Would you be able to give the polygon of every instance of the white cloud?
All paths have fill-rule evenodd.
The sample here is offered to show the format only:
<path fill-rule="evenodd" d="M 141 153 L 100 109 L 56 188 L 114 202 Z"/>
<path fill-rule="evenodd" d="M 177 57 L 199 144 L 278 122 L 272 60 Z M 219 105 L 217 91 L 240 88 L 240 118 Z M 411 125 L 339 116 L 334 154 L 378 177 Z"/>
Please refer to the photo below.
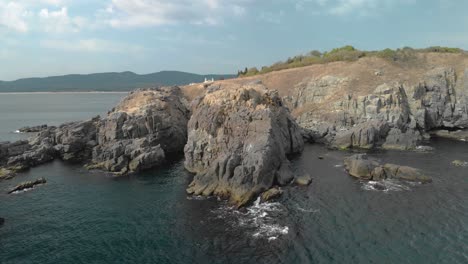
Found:
<path fill-rule="evenodd" d="M 259 16 L 258 17 L 259 20 L 274 24 L 280 24 L 282 19 L 283 18 L 285 14 L 283 10 L 281 10 L 277 13 L 270 12 L 264 11 L 260 12 Z"/>
<path fill-rule="evenodd" d="M 106 8 L 108 16 L 105 22 L 114 27 L 143 27 L 182 23 L 199 24 L 213 25 L 222 23 L 224 18 L 228 16 L 243 16 L 246 12 L 244 5 L 252 1 L 248 0 L 202 0 L 198 1 L 186 0 L 173 0 L 169 1 L 163 0 L 112 0 L 110 6 Z"/>
<path fill-rule="evenodd" d="M 38 15 L 41 25 L 42 30 L 46 32 L 53 32 L 58 33 L 71 32 L 69 31 L 75 32 L 79 31 L 86 23 L 86 19 L 82 17 L 70 17 L 68 14 L 68 10 L 66 7 L 62 7 L 60 10 L 54 11 L 50 11 L 47 8 L 41 9 Z"/>
<path fill-rule="evenodd" d="M 0 3 L 0 27 L 6 27 L 7 29 L 19 32 L 26 32 L 30 29 L 27 23 L 27 19 L 30 15 L 30 13 L 25 6 L 19 3 L 15 2 L 8 2 L 4 3 Z"/>
<path fill-rule="evenodd" d="M 82 39 L 71 41 L 72 40 L 54 39 L 41 40 L 40 44 L 43 48 L 54 49 L 66 51 L 71 52 L 88 52 L 111 53 L 126 53 L 130 52 L 137 53 L 143 51 L 143 47 L 137 45 L 122 43 L 118 43 L 101 39 Z"/>
<path fill-rule="evenodd" d="M 296 9 L 300 11 L 308 8 L 305 7 L 312 5 L 314 9 L 313 12 L 316 14 L 329 14 L 338 16 L 353 15 L 363 16 L 374 15 L 380 11 L 395 6 L 395 5 L 415 3 L 416 0 L 298 0 L 296 3 Z"/>

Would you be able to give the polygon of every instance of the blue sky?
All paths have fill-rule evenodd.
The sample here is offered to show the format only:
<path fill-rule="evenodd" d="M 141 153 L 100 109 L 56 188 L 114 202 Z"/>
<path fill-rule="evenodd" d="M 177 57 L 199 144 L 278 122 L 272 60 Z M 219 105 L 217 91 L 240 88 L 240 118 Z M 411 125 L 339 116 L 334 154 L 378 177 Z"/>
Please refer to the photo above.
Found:
<path fill-rule="evenodd" d="M 0 0 L 0 80 L 11 80 L 25 77 L 58 75 L 72 73 L 86 73 L 130 70 L 139 73 L 148 73 L 163 70 L 179 70 L 200 73 L 235 73 L 246 66 L 259 66 L 268 65 L 291 56 L 314 50 L 325 50 L 349 44 L 361 49 L 397 48 L 406 46 L 423 47 L 435 45 L 454 46 L 468 49 L 468 1 L 464 0 L 234 0 L 32 0 Z"/>

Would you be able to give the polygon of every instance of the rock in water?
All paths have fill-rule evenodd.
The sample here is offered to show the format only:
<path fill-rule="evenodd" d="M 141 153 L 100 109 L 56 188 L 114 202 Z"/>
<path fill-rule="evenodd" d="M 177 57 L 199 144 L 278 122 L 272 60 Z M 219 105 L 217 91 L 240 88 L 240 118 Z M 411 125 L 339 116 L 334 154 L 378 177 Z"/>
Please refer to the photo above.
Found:
<path fill-rule="evenodd" d="M 48 128 L 49 127 L 45 124 L 43 125 L 34 126 L 30 127 L 28 126 L 20 128 L 18 131 L 22 133 L 30 133 L 39 132 L 44 130 Z"/>
<path fill-rule="evenodd" d="M 387 179 L 394 179 L 415 182 L 427 183 L 432 182 L 431 178 L 427 176 L 420 170 L 410 167 L 392 164 L 381 164 L 375 160 L 371 159 L 370 160 L 366 154 L 357 154 L 344 159 L 345 167 L 349 174 L 354 177 L 365 180 L 369 180 L 377 181 Z"/>
<path fill-rule="evenodd" d="M 455 160 L 451 163 L 455 166 L 460 167 L 468 167 L 468 161 L 456 160 Z"/>
<path fill-rule="evenodd" d="M 14 192 L 23 190 L 27 189 L 32 188 L 37 185 L 41 184 L 45 184 L 46 182 L 45 178 L 40 178 L 34 181 L 30 181 L 22 183 L 18 185 L 7 193 L 10 194 Z"/>
<path fill-rule="evenodd" d="M 267 190 L 275 184 L 286 184 L 294 178 L 286 155 L 301 152 L 303 148 L 303 141 L 300 129 L 275 91 L 269 91 L 263 85 L 251 85 L 215 91 L 208 93 L 198 101 L 188 125 L 188 141 L 185 147 L 185 168 L 196 175 L 186 192 L 197 195 L 215 195 L 229 199 L 234 205 L 243 206 L 261 193 Z"/>
<path fill-rule="evenodd" d="M 262 193 L 261 196 L 261 201 L 264 202 L 272 200 L 277 198 L 281 196 L 283 192 L 281 189 L 276 188 L 272 188 L 267 191 Z"/>
<path fill-rule="evenodd" d="M 4 225 L 5 221 L 5 219 L 4 218 L 0 218 L 0 227 L 2 227 Z"/>
<path fill-rule="evenodd" d="M 295 183 L 299 185 L 306 186 L 312 183 L 312 178 L 309 173 L 304 173 L 300 176 L 299 176 L 295 179 Z"/>

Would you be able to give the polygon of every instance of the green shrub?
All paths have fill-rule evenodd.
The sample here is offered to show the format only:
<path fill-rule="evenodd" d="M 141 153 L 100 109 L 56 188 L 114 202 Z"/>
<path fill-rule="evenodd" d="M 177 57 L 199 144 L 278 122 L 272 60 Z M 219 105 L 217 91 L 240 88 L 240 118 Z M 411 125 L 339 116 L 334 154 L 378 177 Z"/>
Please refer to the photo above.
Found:
<path fill-rule="evenodd" d="M 421 50 L 423 51 L 426 52 L 430 52 L 447 53 L 462 53 L 463 51 L 462 49 L 458 48 L 445 47 L 437 46 L 432 46 L 434 47 L 429 47 L 425 49 Z"/>
<path fill-rule="evenodd" d="M 395 62 L 408 62 L 417 58 L 417 53 L 431 52 L 448 53 L 464 53 L 463 49 L 444 47 L 431 47 L 424 49 L 415 49 L 408 47 L 395 50 L 390 49 L 386 49 L 379 51 L 361 51 L 349 45 L 339 48 L 332 49 L 331 51 L 322 53 L 319 51 L 314 50 L 306 54 L 288 58 L 285 62 L 277 62 L 270 66 L 263 66 L 260 71 L 256 67 L 237 72 L 239 77 L 249 76 L 287 69 L 302 67 L 317 64 L 339 61 L 355 61 L 363 57 L 376 57 Z"/>

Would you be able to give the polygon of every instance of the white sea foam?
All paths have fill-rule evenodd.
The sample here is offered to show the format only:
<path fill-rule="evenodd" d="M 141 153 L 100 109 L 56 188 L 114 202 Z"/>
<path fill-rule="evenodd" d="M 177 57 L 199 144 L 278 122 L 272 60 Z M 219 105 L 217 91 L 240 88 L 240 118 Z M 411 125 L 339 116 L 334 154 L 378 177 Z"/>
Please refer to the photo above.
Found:
<path fill-rule="evenodd" d="M 18 131 L 20 130 L 16 130 L 12 133 L 21 134 L 23 132 Z"/>
<path fill-rule="evenodd" d="M 301 207 L 297 206 L 297 209 L 300 211 L 307 213 L 317 213 L 321 211 L 318 209 L 305 209 Z"/>
<path fill-rule="evenodd" d="M 383 180 L 381 181 L 373 181 L 361 182 L 363 183 L 362 187 L 364 190 L 373 191 L 380 191 L 384 192 L 395 191 L 409 191 L 410 187 L 404 183 L 400 181 L 394 180 Z"/>
<path fill-rule="evenodd" d="M 31 190 L 35 188 L 33 186 L 32 188 L 28 188 L 21 190 L 12 192 L 11 194 L 18 194 L 26 192 Z"/>
<path fill-rule="evenodd" d="M 221 218 L 226 220 L 236 228 L 241 227 L 251 234 L 255 238 L 265 238 L 269 241 L 276 240 L 282 235 L 287 235 L 290 227 L 279 224 L 277 216 L 283 212 L 284 212 L 284 208 L 279 202 L 270 202 L 260 203 L 260 198 L 258 198 L 252 206 L 248 207 L 245 211 L 241 211 L 229 206 L 223 206 L 212 211 L 217 215 L 217 218 Z M 219 217 L 220 214 L 223 217 Z"/>
<path fill-rule="evenodd" d="M 205 200 L 209 198 L 210 197 L 206 197 L 201 195 L 194 195 L 190 196 L 187 196 L 187 200 Z"/>

